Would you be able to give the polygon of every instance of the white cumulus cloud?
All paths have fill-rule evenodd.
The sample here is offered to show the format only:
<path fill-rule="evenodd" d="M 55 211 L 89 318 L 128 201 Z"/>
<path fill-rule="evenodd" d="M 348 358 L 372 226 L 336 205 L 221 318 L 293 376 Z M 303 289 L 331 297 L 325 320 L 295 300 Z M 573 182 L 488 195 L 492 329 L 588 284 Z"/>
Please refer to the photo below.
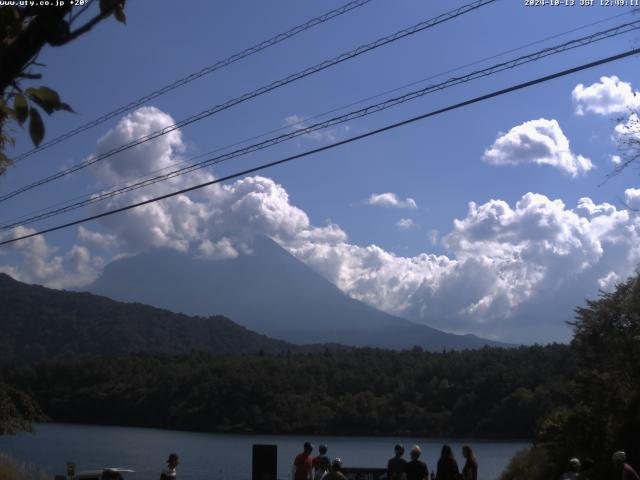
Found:
<path fill-rule="evenodd" d="M 417 208 L 417 204 L 414 199 L 409 197 L 402 199 L 394 193 L 390 192 L 373 194 L 367 199 L 366 204 L 373 206 L 380 206 L 398 208 L 415 209 Z"/>
<path fill-rule="evenodd" d="M 628 207 L 634 210 L 640 210 L 640 189 L 628 188 L 630 189 L 626 189 L 624 193 L 625 203 Z"/>
<path fill-rule="evenodd" d="M 412 219 L 408 218 L 401 218 L 396 224 L 397 228 L 402 231 L 410 230 L 411 229 L 416 227 L 415 223 Z"/>
<path fill-rule="evenodd" d="M 595 167 L 589 159 L 581 155 L 576 155 L 571 151 L 569 141 L 562 131 L 557 121 L 542 118 L 529 121 L 514 127 L 508 132 L 499 136 L 493 144 L 484 153 L 483 160 L 489 164 L 498 166 L 507 165 L 535 164 L 552 166 L 573 177 L 586 173 Z"/>
<path fill-rule="evenodd" d="M 0 247 L 0 252 L 4 256 L 13 254 L 21 257 L 21 262 L 17 265 L 6 264 L 0 266 L 0 271 L 6 273 L 23 282 L 43 284 L 53 288 L 75 288 L 86 285 L 96 279 L 104 266 L 104 261 L 101 257 L 92 255 L 85 246 L 73 245 L 66 254 L 59 255 L 57 248 L 50 246 L 44 236 L 35 236 L 30 238 Z M 34 229 L 23 227 L 19 227 L 7 233 L 0 234 L 0 240 L 6 240 L 33 233 Z"/>
<path fill-rule="evenodd" d="M 78 238 L 87 245 L 93 248 L 107 250 L 116 247 L 118 243 L 115 235 L 107 233 L 96 232 L 82 226 L 78 226 Z"/>
<path fill-rule="evenodd" d="M 637 93 L 633 91 L 631 84 L 620 80 L 617 76 L 602 76 L 600 80 L 587 87 L 582 84 L 578 84 L 572 92 L 572 97 L 575 104 L 576 114 L 583 115 L 586 113 L 592 113 L 603 115 L 618 114 L 628 112 L 629 109 L 636 108 L 640 105 L 640 98 Z"/>

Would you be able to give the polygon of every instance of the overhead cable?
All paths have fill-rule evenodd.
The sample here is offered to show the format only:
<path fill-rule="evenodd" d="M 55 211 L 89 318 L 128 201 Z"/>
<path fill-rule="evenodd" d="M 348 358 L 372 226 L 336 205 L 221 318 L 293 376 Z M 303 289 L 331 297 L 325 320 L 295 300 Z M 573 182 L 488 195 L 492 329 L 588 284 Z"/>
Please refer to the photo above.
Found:
<path fill-rule="evenodd" d="M 359 118 L 365 117 L 416 99 L 428 94 L 485 77 L 557 54 L 640 29 L 640 20 L 638 20 L 595 33 L 535 52 L 457 77 L 451 78 L 444 82 L 428 86 L 333 118 L 302 128 L 220 155 L 153 177 L 131 183 L 58 208 L 53 208 L 42 213 L 1 225 L 0 230 L 5 230 L 47 219 L 59 215 L 133 191 L 186 174 L 276 145 L 300 136 L 309 134 Z"/>
<path fill-rule="evenodd" d="M 276 166 L 348 144 L 431 117 L 516 91 L 520 90 L 561 77 L 635 55 L 640 54 L 640 49 L 634 49 L 578 66 L 518 84 L 423 114 L 327 145 L 278 160 L 263 164 L 219 178 L 176 191 L 141 201 L 101 213 L 27 234 L 8 239 L 0 242 L 1 246 L 66 228 L 109 216 L 203 188 L 244 176 Z"/>
<path fill-rule="evenodd" d="M 93 156 L 86 160 L 5 194 L 0 195 L 0 203 L 18 195 L 76 172 L 121 152 L 162 136 L 261 95 L 336 65 L 383 46 L 463 15 L 499 0 L 477 0 L 468 4 L 389 35 L 340 55 L 293 74 L 206 110 L 178 122 L 114 148 L 97 156 Z"/>

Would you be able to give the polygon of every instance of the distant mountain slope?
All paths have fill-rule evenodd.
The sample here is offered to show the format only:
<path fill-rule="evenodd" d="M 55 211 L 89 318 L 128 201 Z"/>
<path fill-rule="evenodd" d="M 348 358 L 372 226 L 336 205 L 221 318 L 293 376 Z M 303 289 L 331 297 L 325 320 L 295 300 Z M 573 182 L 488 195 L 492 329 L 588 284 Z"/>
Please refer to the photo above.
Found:
<path fill-rule="evenodd" d="M 388 314 L 349 297 L 327 280 L 266 237 L 257 237 L 253 245 L 253 253 L 232 259 L 215 261 L 195 259 L 190 255 L 167 249 L 153 250 L 134 257 L 122 258 L 107 265 L 101 277 L 88 290 L 122 301 L 136 301 L 191 315 L 222 314 L 251 329 L 270 336 L 297 343 L 338 343 L 350 345 L 390 348 L 410 348 L 416 345 L 428 350 L 476 348 L 486 345 L 504 345 L 469 335 L 453 335 Z"/>
<path fill-rule="evenodd" d="M 299 347 L 252 332 L 222 316 L 192 317 L 136 303 L 122 303 L 103 297 L 91 294 L 55 290 L 19 282 L 0 272 L 0 361 L 15 360 L 36 360 L 68 357 L 120 355 L 137 352 L 182 353 L 194 350 L 212 352 L 279 352 L 287 350 L 297 350 Z"/>

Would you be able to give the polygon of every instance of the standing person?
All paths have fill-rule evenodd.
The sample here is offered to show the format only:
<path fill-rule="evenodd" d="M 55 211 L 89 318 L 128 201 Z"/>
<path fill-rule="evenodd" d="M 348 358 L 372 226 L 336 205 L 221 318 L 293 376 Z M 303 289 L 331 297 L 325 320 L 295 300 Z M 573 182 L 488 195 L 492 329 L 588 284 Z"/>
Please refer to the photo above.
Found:
<path fill-rule="evenodd" d="M 574 457 L 569 460 L 568 469 L 560 478 L 563 480 L 578 480 L 581 467 L 581 463 L 578 458 Z"/>
<path fill-rule="evenodd" d="M 314 470 L 313 476 L 314 480 L 317 476 L 317 471 L 322 469 L 322 467 L 326 467 L 325 472 L 330 468 L 331 461 L 327 455 L 327 447 L 324 443 L 319 446 L 319 455 L 313 458 L 312 462 L 313 472 Z"/>
<path fill-rule="evenodd" d="M 614 468 L 619 477 L 620 480 L 640 480 L 640 478 L 633 468 L 626 462 L 626 453 L 623 451 L 616 451 L 613 455 L 612 459 Z"/>
<path fill-rule="evenodd" d="M 464 445 L 462 448 L 462 454 L 465 459 L 465 463 L 462 472 L 462 480 L 477 480 L 478 463 L 475 455 L 473 451 L 469 445 Z"/>
<path fill-rule="evenodd" d="M 578 480 L 594 480 L 594 469 L 595 463 L 593 459 L 587 457 L 582 460 L 580 472 L 578 476 Z"/>
<path fill-rule="evenodd" d="M 404 451 L 404 447 L 400 444 L 396 444 L 394 448 L 395 456 L 388 461 L 387 472 L 387 480 L 402 480 L 405 470 L 407 462 L 403 457 Z"/>
<path fill-rule="evenodd" d="M 304 443 L 303 451 L 295 457 L 292 469 L 292 480 L 312 480 L 312 466 L 313 460 L 310 453 L 313 451 L 313 445 L 308 441 Z"/>
<path fill-rule="evenodd" d="M 346 476 L 342 472 L 342 460 L 339 458 L 335 458 L 331 465 L 331 470 L 324 476 L 324 480 L 347 480 Z"/>
<path fill-rule="evenodd" d="M 321 458 L 317 467 L 314 467 L 314 472 L 313 476 L 314 480 L 322 480 L 325 476 L 331 469 L 331 460 L 326 456 Z"/>
<path fill-rule="evenodd" d="M 427 464 L 419 460 L 421 454 L 421 450 L 418 445 L 414 445 L 411 450 L 410 455 L 412 460 L 406 463 L 405 468 L 406 480 L 429 480 L 428 469 Z"/>
<path fill-rule="evenodd" d="M 436 480 L 459 480 L 460 474 L 457 463 L 453 455 L 453 451 L 449 445 L 443 445 L 440 458 L 438 461 L 437 466 Z"/>
<path fill-rule="evenodd" d="M 175 453 L 171 453 L 168 458 L 167 463 L 167 468 L 163 469 L 160 476 L 160 480 L 176 480 L 176 468 L 179 462 L 178 455 Z"/>

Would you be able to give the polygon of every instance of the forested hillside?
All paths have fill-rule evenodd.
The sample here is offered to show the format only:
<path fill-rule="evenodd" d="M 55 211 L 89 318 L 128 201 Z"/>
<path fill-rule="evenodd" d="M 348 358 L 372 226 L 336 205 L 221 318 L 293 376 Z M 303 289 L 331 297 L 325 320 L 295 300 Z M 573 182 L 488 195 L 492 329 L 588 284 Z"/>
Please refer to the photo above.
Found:
<path fill-rule="evenodd" d="M 293 345 L 255 333 L 222 316 L 200 317 L 191 317 L 140 304 L 118 302 L 93 294 L 55 290 L 16 281 L 7 275 L 0 273 L 0 361 L 23 360 L 36 360 L 90 356 L 115 356 L 139 352 L 182 353 L 195 350 L 214 352 L 279 352 L 298 348 Z"/>
<path fill-rule="evenodd" d="M 149 426 L 194 430 L 281 433 L 304 432 L 346 434 L 472 435 L 498 437 L 530 437 L 536 429 L 538 420 L 557 405 L 571 402 L 568 379 L 573 377 L 574 362 L 568 347 L 560 345 L 511 349 L 490 348 L 461 352 L 429 353 L 417 348 L 411 351 L 398 352 L 370 349 L 327 351 L 323 354 L 243 355 L 216 355 L 196 353 L 174 357 L 145 355 L 100 360 L 49 362 L 33 366 L 7 366 L 0 373 L 12 384 L 33 394 L 47 415 L 57 421 Z"/>

